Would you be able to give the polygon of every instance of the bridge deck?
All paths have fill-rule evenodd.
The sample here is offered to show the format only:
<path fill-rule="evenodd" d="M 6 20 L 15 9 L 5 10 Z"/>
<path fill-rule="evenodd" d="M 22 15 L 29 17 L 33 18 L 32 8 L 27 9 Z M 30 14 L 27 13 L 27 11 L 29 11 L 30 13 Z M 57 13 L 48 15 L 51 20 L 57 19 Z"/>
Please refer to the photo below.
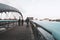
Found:
<path fill-rule="evenodd" d="M 1 34 L 0 35 L 0 40 L 34 40 L 34 38 L 32 32 L 31 27 L 30 25 L 27 29 L 26 24 L 25 22 L 23 26 L 19 26 L 12 28 L 12 29 Z"/>

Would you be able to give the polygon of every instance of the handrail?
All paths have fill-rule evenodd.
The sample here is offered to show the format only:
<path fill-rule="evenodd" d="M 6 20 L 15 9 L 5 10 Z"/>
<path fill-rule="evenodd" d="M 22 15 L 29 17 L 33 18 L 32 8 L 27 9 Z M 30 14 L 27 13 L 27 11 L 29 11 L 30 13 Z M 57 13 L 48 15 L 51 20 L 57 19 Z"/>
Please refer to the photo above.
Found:
<path fill-rule="evenodd" d="M 32 21 L 33 23 L 37 25 L 37 27 L 40 27 L 49 33 L 52 34 L 51 32 L 40 25 Z"/>
<path fill-rule="evenodd" d="M 37 31 L 38 36 L 40 34 L 40 36 L 42 35 L 44 37 L 44 40 L 47 40 L 50 39 L 49 37 L 47 38 L 47 37 L 45 37 L 46 35 L 44 33 L 43 34 L 41 33 L 42 31 L 39 31 L 37 28 L 40 28 L 43 29 L 43 31 L 44 31 L 51 36 L 51 39 L 55 40 L 55 38 L 52 36 L 52 33 L 49 31 L 47 29 L 43 28 L 43 27 L 36 23 L 35 22 L 31 21 L 31 23 L 32 25 L 35 24 L 36 25 L 36 27 L 31 27 L 37 29 L 34 32 Z M 41 39 L 38 37 L 38 39 Z M 49 36 L 47 35 L 47 36 Z M 45 36 L 44 35 L 45 35 Z"/>

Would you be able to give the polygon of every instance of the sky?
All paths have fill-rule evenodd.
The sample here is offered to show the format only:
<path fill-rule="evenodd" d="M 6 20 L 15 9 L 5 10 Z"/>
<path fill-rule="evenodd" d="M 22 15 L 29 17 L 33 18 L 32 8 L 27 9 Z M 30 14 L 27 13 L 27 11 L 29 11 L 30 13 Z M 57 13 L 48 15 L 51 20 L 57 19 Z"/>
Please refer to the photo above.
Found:
<path fill-rule="evenodd" d="M 3 3 L 14 7 L 20 10 L 21 13 L 23 14 L 24 18 L 29 17 L 33 17 L 41 19 L 42 18 L 52 18 L 50 19 L 60 18 L 60 0 L 0 0 L 0 3 Z"/>

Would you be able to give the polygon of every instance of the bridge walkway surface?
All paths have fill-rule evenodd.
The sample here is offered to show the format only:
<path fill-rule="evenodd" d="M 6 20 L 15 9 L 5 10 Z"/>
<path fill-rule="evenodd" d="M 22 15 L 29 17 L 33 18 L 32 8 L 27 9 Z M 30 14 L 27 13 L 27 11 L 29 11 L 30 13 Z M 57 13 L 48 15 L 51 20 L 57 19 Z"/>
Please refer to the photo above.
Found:
<path fill-rule="evenodd" d="M 26 23 L 25 22 L 23 26 L 16 26 L 11 29 L 10 30 L 0 34 L 0 40 L 34 40 L 34 37 L 32 31 L 30 24 L 29 27 L 26 27 Z"/>

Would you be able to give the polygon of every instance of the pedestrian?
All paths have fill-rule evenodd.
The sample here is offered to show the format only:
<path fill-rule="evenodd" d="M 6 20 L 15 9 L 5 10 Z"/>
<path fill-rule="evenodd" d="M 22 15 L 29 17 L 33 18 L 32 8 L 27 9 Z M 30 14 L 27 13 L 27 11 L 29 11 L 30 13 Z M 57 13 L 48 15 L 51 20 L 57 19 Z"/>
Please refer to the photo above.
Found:
<path fill-rule="evenodd" d="M 29 27 L 29 18 L 26 19 L 27 27 Z"/>

